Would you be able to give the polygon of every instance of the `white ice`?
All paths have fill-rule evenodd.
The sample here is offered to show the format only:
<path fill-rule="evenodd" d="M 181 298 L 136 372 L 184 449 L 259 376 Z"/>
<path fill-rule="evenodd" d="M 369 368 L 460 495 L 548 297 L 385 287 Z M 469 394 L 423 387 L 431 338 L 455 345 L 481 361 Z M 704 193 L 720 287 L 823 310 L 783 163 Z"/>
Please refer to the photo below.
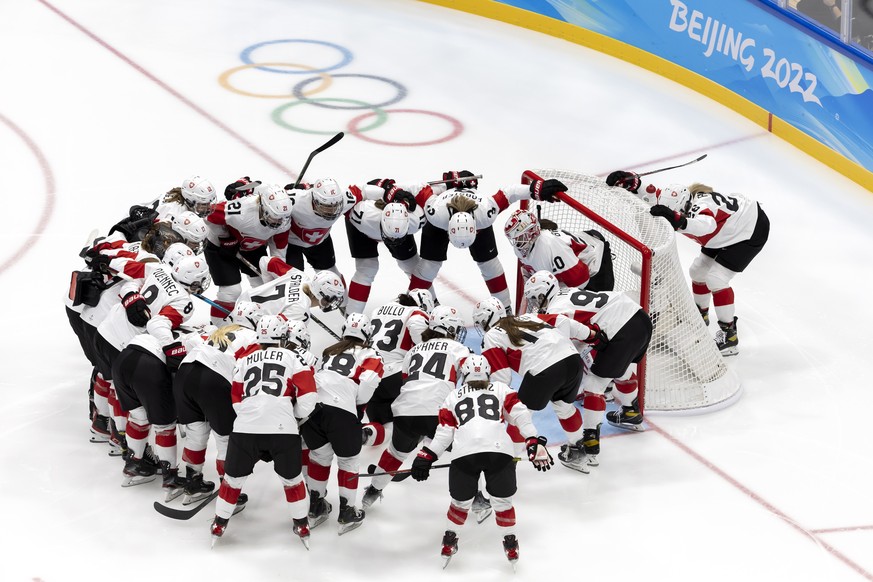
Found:
<path fill-rule="evenodd" d="M 652 415 L 648 432 L 604 440 L 600 468 L 586 476 L 557 466 L 547 475 L 519 465 L 518 528 L 522 554 L 516 579 L 779 580 L 873 580 L 870 419 L 872 385 L 865 362 L 871 352 L 872 194 L 721 105 L 634 66 L 558 39 L 436 6 L 397 0 L 188 0 L 23 0 L 1 3 L 0 173 L 4 186 L 0 265 L 3 370 L 0 416 L 0 581 L 151 580 L 502 580 L 511 574 L 494 520 L 462 530 L 460 552 L 444 572 L 437 554 L 449 500 L 444 470 L 422 484 L 409 481 L 391 486 L 359 530 L 337 538 L 334 520 L 313 531 L 311 552 L 293 539 L 282 491 L 270 465 L 260 464 L 245 488 L 252 499 L 215 549 L 209 550 L 210 507 L 188 523 L 169 521 L 150 507 L 161 495 L 157 484 L 121 489 L 121 461 L 107 456 L 105 445 L 89 444 L 86 393 L 89 368 L 65 319 L 61 300 L 79 249 L 92 228 L 108 229 L 133 203 L 151 200 L 194 172 L 223 185 L 243 175 L 283 185 L 296 175 L 310 151 L 364 111 L 323 110 L 307 104 L 287 110 L 287 120 L 325 135 L 292 132 L 271 122 L 270 111 L 293 100 L 246 97 L 220 87 L 218 75 L 241 64 L 238 54 L 249 45 L 275 39 L 316 39 L 345 46 L 355 58 L 342 72 L 391 78 L 408 88 L 406 99 L 390 107 L 441 112 L 463 122 L 463 135 L 440 145 L 412 147 L 379 146 L 351 135 L 313 161 L 306 176 L 331 175 L 348 185 L 383 176 L 405 181 L 436 179 L 448 168 L 484 173 L 483 191 L 514 183 L 528 167 L 570 168 L 603 176 L 612 169 L 653 169 L 709 153 L 707 161 L 662 176 L 671 182 L 705 181 L 723 192 L 742 192 L 760 200 L 773 221 L 770 242 L 746 273 L 735 279 L 742 353 L 730 362 L 743 378 L 743 398 L 727 410 L 699 416 Z M 453 251 L 437 287 L 442 301 L 468 312 L 486 290 L 468 254 Z M 450 129 L 439 117 L 394 112 L 370 138 L 408 142 L 434 139 Z M 297 43 L 259 48 L 257 60 L 323 67 L 337 59 L 333 49 Z M 337 76 L 320 97 L 379 102 L 395 94 L 383 81 Z M 304 77 L 247 70 L 232 74 L 231 83 L 250 92 L 285 93 Z M 374 288 L 371 306 L 406 287 L 400 270 L 386 262 Z M 340 267 L 350 277 L 352 264 L 340 226 L 335 231 Z M 513 279 L 513 253 L 501 239 L 504 267 Z M 686 266 L 697 252 L 692 242 L 678 243 Z"/>

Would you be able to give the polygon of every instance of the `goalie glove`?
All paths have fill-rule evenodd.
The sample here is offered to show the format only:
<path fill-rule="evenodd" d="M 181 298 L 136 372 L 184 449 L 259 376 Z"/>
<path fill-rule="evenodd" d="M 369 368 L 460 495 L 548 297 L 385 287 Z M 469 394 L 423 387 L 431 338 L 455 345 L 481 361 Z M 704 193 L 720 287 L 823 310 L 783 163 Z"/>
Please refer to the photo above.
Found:
<path fill-rule="evenodd" d="M 548 451 L 546 447 L 547 441 L 546 437 L 542 436 L 526 438 L 526 448 L 529 460 L 538 471 L 548 471 L 554 463 L 553 459 Z"/>
<path fill-rule="evenodd" d="M 437 455 L 427 447 L 422 447 L 413 462 L 410 472 L 412 477 L 417 481 L 423 481 L 428 479 L 431 467 L 437 459 Z"/>
<path fill-rule="evenodd" d="M 687 225 L 687 218 L 678 212 L 674 211 L 665 205 L 657 204 L 650 208 L 650 215 L 664 217 L 670 223 L 674 230 L 684 229 Z"/>

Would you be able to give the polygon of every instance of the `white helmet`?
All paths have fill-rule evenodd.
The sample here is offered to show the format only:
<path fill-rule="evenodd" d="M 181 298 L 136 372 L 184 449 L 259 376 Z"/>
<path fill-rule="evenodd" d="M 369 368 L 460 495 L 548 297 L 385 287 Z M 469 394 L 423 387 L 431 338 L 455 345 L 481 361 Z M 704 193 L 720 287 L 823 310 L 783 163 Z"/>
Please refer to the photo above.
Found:
<path fill-rule="evenodd" d="M 449 306 L 441 305 L 434 308 L 430 316 L 428 323 L 428 328 L 463 343 L 466 336 L 466 328 L 457 310 Z"/>
<path fill-rule="evenodd" d="M 353 337 L 365 342 L 369 341 L 373 334 L 373 326 L 369 319 L 366 315 L 359 313 L 350 313 L 347 317 L 343 325 L 340 336 L 345 337 Z"/>
<path fill-rule="evenodd" d="M 172 268 L 184 258 L 196 255 L 194 252 L 189 246 L 180 242 L 171 244 L 166 250 L 161 261 Z"/>
<path fill-rule="evenodd" d="M 303 321 L 295 320 L 288 320 L 288 339 L 298 347 L 308 350 L 311 343 L 310 337 L 307 326 Z"/>
<path fill-rule="evenodd" d="M 235 307 L 229 316 L 231 322 L 251 330 L 255 330 L 258 323 L 265 313 L 262 308 L 261 304 L 251 301 L 247 301 L 243 300 L 236 303 Z"/>
<path fill-rule="evenodd" d="M 313 212 L 320 217 L 326 220 L 336 220 L 342 214 L 345 198 L 345 194 L 340 188 L 336 180 L 329 178 L 323 178 L 316 181 L 310 188 Z"/>
<path fill-rule="evenodd" d="M 541 228 L 538 220 L 533 213 L 525 209 L 517 209 L 509 218 L 505 224 L 504 231 L 509 240 L 514 247 L 517 254 L 522 257 L 527 256 L 534 245 L 534 243 L 541 233 Z"/>
<path fill-rule="evenodd" d="M 525 283 L 523 293 L 529 308 L 533 308 L 534 311 L 544 311 L 559 292 L 559 283 L 555 276 L 549 271 L 541 270 L 533 274 Z"/>
<path fill-rule="evenodd" d="M 381 216 L 381 231 L 383 239 L 400 239 L 406 236 L 409 228 L 409 213 L 407 208 L 403 204 L 397 203 L 390 203 L 384 206 Z"/>
<path fill-rule="evenodd" d="M 218 197 L 212 183 L 198 175 L 187 177 L 181 184 L 181 192 L 186 205 L 189 209 L 200 217 L 204 217 L 210 213 L 213 205 Z"/>
<path fill-rule="evenodd" d="M 276 229 L 283 227 L 291 217 L 293 205 L 293 201 L 282 187 L 274 184 L 261 184 L 255 188 L 255 194 L 259 195 L 260 207 L 260 218 L 262 223 L 266 226 Z"/>
<path fill-rule="evenodd" d="M 473 312 L 473 320 L 476 327 L 483 335 L 500 319 L 506 315 L 506 310 L 504 305 L 498 298 L 491 296 L 484 300 L 478 302 Z"/>
<path fill-rule="evenodd" d="M 679 184 L 671 184 L 661 190 L 656 203 L 664 205 L 676 212 L 687 212 L 691 199 L 691 194 L 686 186 Z"/>
<path fill-rule="evenodd" d="M 448 224 L 448 235 L 450 243 L 457 248 L 466 248 L 473 244 L 475 240 L 477 232 L 475 219 L 471 213 L 467 212 L 455 212 L 450 218 Z"/>
<path fill-rule="evenodd" d="M 264 315 L 258 323 L 256 331 L 259 343 L 267 345 L 277 345 L 281 347 L 287 346 L 288 336 L 288 321 L 276 315 Z"/>
<path fill-rule="evenodd" d="M 173 278 L 191 293 L 199 294 L 208 288 L 211 281 L 208 267 L 206 262 L 203 258 L 196 256 L 185 257 L 174 266 L 172 272 Z"/>
<path fill-rule="evenodd" d="M 464 383 L 472 381 L 486 381 L 490 380 L 491 368 L 487 359 L 483 355 L 474 354 L 466 358 L 463 362 L 460 369 L 460 381 Z"/>
<path fill-rule="evenodd" d="M 193 251 L 198 252 L 202 246 L 202 243 L 206 240 L 207 230 L 206 224 L 204 219 L 193 212 L 185 211 L 174 217 L 171 223 L 173 230 L 184 238 Z"/>
<path fill-rule="evenodd" d="M 407 295 L 411 298 L 422 311 L 429 315 L 433 310 L 435 306 L 435 302 L 430 292 L 425 289 L 415 289 L 408 291 Z"/>
<path fill-rule="evenodd" d="M 341 277 L 332 271 L 326 270 L 316 273 L 309 285 L 311 291 L 315 296 L 319 303 L 319 307 L 325 312 L 329 312 L 338 308 L 344 304 L 346 289 Z"/>

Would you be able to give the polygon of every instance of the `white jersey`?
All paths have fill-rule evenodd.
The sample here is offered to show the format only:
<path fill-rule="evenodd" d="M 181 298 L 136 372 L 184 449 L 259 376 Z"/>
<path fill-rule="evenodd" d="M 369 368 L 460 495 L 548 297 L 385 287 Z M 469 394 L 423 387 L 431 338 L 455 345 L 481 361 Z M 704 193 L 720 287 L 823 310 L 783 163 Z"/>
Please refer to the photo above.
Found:
<path fill-rule="evenodd" d="M 120 302 L 113 306 L 106 318 L 98 327 L 98 331 L 115 349 L 122 350 L 136 336 L 146 331 L 158 340 L 160 346 L 166 346 L 175 341 L 172 332 L 191 317 L 195 310 L 189 294 L 171 275 L 169 267 L 160 263 L 141 264 L 147 274 L 139 291 L 149 308 L 151 316 L 144 329 L 133 325 L 128 321 L 126 310 Z"/>
<path fill-rule="evenodd" d="M 533 424 L 530 411 L 519 399 L 517 393 L 504 383 L 491 382 L 486 389 L 474 389 L 465 383 L 449 393 L 439 412 L 439 424 L 432 442 L 428 447 L 439 457 L 451 444 L 453 459 L 473 454 L 488 452 L 502 453 L 510 455 L 514 455 L 514 446 L 506 430 L 505 421 L 516 426 L 525 439 L 537 436 L 537 431 Z"/>
<path fill-rule="evenodd" d="M 317 397 L 313 370 L 300 355 L 290 350 L 272 346 L 251 353 L 236 363 L 231 389 L 231 398 L 236 415 L 233 431 L 237 433 L 268 434 L 299 434 L 297 419 L 308 418 L 317 403 Z"/>
<path fill-rule="evenodd" d="M 472 214 L 476 222 L 477 230 L 488 228 L 496 221 L 497 215 L 516 201 L 530 199 L 529 185 L 516 185 L 499 191 L 491 196 L 483 196 L 474 190 L 466 189 L 451 189 L 436 195 L 434 188 L 427 186 L 416 195 L 416 200 L 423 205 L 426 218 L 433 226 L 446 230 L 453 210 L 448 207 L 448 203 L 457 196 L 473 200 L 477 205 Z"/>
<path fill-rule="evenodd" d="M 486 332 L 483 340 L 482 355 L 485 356 L 491 366 L 493 380 L 509 383 L 512 370 L 524 377 L 525 373 L 538 374 L 554 364 L 570 356 L 578 356 L 578 352 L 569 339 L 550 325 L 545 324 L 534 314 L 523 314 L 518 319 L 545 325 L 540 330 L 521 330 L 522 343 L 519 347 L 512 343 L 506 331 L 496 325 Z"/>
<path fill-rule="evenodd" d="M 595 324 L 606 333 L 609 338 L 613 337 L 641 308 L 639 304 L 624 293 L 619 292 L 568 290 L 561 293 L 551 301 L 546 311 L 550 314 L 562 314 L 586 325 Z"/>
<path fill-rule="evenodd" d="M 156 209 L 158 216 L 157 220 L 164 222 L 174 222 L 177 216 L 178 216 L 183 212 L 190 210 L 184 203 L 177 201 L 160 203 Z"/>
<path fill-rule="evenodd" d="M 181 364 L 199 362 L 226 379 L 228 383 L 232 382 L 234 368 L 237 361 L 259 349 L 258 337 L 255 331 L 245 328 L 231 329 L 231 326 L 224 326 L 219 333 L 213 334 L 206 340 L 192 347 L 185 346 L 188 352 Z"/>
<path fill-rule="evenodd" d="M 395 302 L 390 302 L 376 309 L 370 317 L 374 331 L 371 339 L 371 343 L 381 356 L 385 367 L 384 376 L 389 376 L 400 372 L 406 353 L 415 345 L 421 343 L 421 334 L 427 329 L 428 321 L 428 316 L 417 307 L 405 306 Z"/>
<path fill-rule="evenodd" d="M 605 246 L 602 240 L 587 233 L 575 234 L 564 231 L 555 231 L 543 230 L 527 254 L 523 255 L 520 249 L 514 249 L 527 276 L 541 270 L 552 272 L 559 282 L 562 288 L 572 287 L 583 288 L 588 284 L 590 278 L 596 275 L 600 270 Z"/>
<path fill-rule="evenodd" d="M 265 314 L 277 315 L 282 314 L 289 320 L 307 322 L 310 316 L 311 300 L 304 290 L 304 286 L 308 284 L 309 280 L 302 271 L 287 266 L 284 262 L 264 256 L 261 260 L 260 267 L 265 279 L 276 274 L 272 267 L 280 262 L 285 267 L 279 276 L 257 287 L 244 290 L 237 301 L 250 301 L 259 303 Z"/>
<path fill-rule="evenodd" d="M 713 191 L 712 193 L 700 193 L 693 197 L 691 207 L 686 216 L 688 225 L 679 231 L 705 248 L 720 249 L 751 238 L 758 220 L 758 203 L 739 194 L 724 195 Z"/>
<path fill-rule="evenodd" d="M 448 394 L 455 386 L 461 364 L 471 353 L 467 347 L 453 339 L 430 339 L 415 346 L 406 354 L 402 367 L 404 382 L 399 395 L 392 404 L 393 416 L 434 416 L 438 414 L 440 406 Z"/>
<path fill-rule="evenodd" d="M 356 347 L 352 349 L 333 355 L 323 357 L 321 368 L 315 375 L 319 401 L 324 405 L 339 408 L 358 416 L 358 408 L 369 401 L 382 378 L 383 366 L 381 358 L 371 347 Z"/>
<path fill-rule="evenodd" d="M 373 186 L 365 186 L 361 187 L 352 185 L 346 190 L 344 203 L 341 211 L 336 219 L 330 220 L 323 218 L 315 213 L 313 206 L 311 190 L 287 190 L 294 203 L 287 243 L 300 247 L 311 247 L 319 244 L 328 236 L 333 225 L 339 217 L 347 213 L 357 204 L 366 198 L 371 200 L 382 196 L 383 189 Z"/>
<path fill-rule="evenodd" d="M 215 245 L 219 245 L 219 239 L 232 237 L 239 241 L 239 251 L 252 251 L 265 246 L 272 241 L 278 251 L 287 247 L 288 235 L 288 224 L 284 223 L 276 228 L 265 225 L 261 220 L 259 196 L 246 196 L 235 200 L 219 202 L 206 218 L 207 234 L 207 240 Z"/>
<path fill-rule="evenodd" d="M 378 201 L 372 200 L 362 200 L 353 206 L 347 215 L 350 223 L 357 230 L 372 240 L 383 241 L 381 225 L 382 210 L 376 206 Z M 421 206 L 416 205 L 416 210 L 409 212 L 407 235 L 412 235 L 419 231 L 425 222 L 424 211 Z"/>

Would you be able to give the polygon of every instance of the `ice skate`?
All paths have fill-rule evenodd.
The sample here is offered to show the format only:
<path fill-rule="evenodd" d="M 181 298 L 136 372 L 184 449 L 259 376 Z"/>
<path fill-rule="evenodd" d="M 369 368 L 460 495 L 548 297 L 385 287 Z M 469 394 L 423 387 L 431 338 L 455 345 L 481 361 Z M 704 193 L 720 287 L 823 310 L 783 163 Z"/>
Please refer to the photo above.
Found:
<path fill-rule="evenodd" d="M 492 508 L 490 502 L 481 491 L 477 491 L 471 508 L 479 524 L 485 521 L 492 513 Z"/>
<path fill-rule="evenodd" d="M 340 497 L 340 508 L 338 518 L 339 527 L 338 531 L 338 535 L 342 535 L 361 526 L 366 513 L 362 510 L 358 510 L 353 506 L 348 504 L 347 499 Z"/>
<path fill-rule="evenodd" d="M 375 438 L 375 430 L 370 426 L 364 426 L 362 429 L 362 446 L 366 446 L 369 440 Z"/>
<path fill-rule="evenodd" d="M 123 471 L 124 479 L 122 483 L 123 488 L 147 483 L 155 480 L 158 473 L 158 463 L 151 450 L 150 445 L 146 445 L 146 449 L 142 458 L 138 459 L 132 456 L 126 461 Z"/>
<path fill-rule="evenodd" d="M 589 473 L 589 469 L 584 450 L 580 445 L 580 442 L 575 445 L 566 444 L 561 446 L 561 450 L 558 454 L 558 458 L 563 465 L 571 469 L 587 474 Z"/>
<path fill-rule="evenodd" d="M 308 551 L 310 548 L 310 531 L 308 519 L 304 518 L 299 519 L 295 518 L 293 521 L 293 533 L 298 536 L 303 545 L 304 545 Z"/>
<path fill-rule="evenodd" d="M 449 563 L 453 555 L 457 553 L 458 549 L 458 539 L 457 534 L 453 531 L 447 530 L 444 535 L 442 542 L 441 555 L 444 560 L 443 569 L 445 569 Z"/>
<path fill-rule="evenodd" d="M 92 423 L 90 429 L 91 434 L 90 438 L 90 442 L 95 443 L 106 443 L 110 441 L 109 418 L 105 416 L 95 413 L 92 419 Z"/>
<path fill-rule="evenodd" d="M 375 502 L 383 497 L 382 490 L 376 489 L 373 485 L 369 485 L 365 490 L 362 499 L 362 507 L 366 509 L 373 505 Z"/>
<path fill-rule="evenodd" d="M 223 535 L 226 530 L 229 521 L 227 518 L 223 518 L 216 516 L 211 526 L 212 539 L 211 540 L 211 547 L 214 547 L 216 543 Z"/>
<path fill-rule="evenodd" d="M 159 464 L 162 474 L 162 488 L 165 494 L 164 502 L 169 503 L 183 494 L 186 480 L 178 475 L 178 468 L 171 468 L 168 461 L 160 461 Z"/>
<path fill-rule="evenodd" d="M 109 441 L 110 449 L 108 455 L 114 457 L 121 457 L 125 461 L 129 455 L 129 451 L 125 432 L 117 430 L 114 420 L 110 419 L 110 434 Z"/>
<path fill-rule="evenodd" d="M 514 571 L 516 570 L 519 556 L 519 547 L 517 539 L 514 534 L 504 536 L 503 545 L 505 554 L 512 566 Z"/>
<path fill-rule="evenodd" d="M 698 305 L 697 307 L 700 314 L 703 320 L 705 325 L 708 326 L 710 322 L 709 315 L 709 308 L 707 307 L 701 307 Z"/>
<path fill-rule="evenodd" d="M 639 409 L 638 400 L 634 399 L 631 406 L 622 406 L 622 411 L 610 411 L 606 413 L 606 418 L 610 425 L 627 430 L 642 431 L 643 416 Z"/>
<path fill-rule="evenodd" d="M 583 433 L 583 437 L 581 441 L 581 445 L 586 456 L 586 461 L 589 466 L 594 467 L 599 466 L 598 456 L 600 451 L 599 436 L 600 438 L 600 428 L 598 424 L 598 427 L 594 429 L 584 429 Z"/>
<path fill-rule="evenodd" d="M 202 472 L 197 472 L 190 466 L 186 468 L 186 475 L 184 489 L 184 496 L 182 500 L 182 505 L 189 505 L 199 501 L 209 496 L 213 491 L 215 487 L 214 483 L 210 481 L 204 481 Z"/>
<path fill-rule="evenodd" d="M 238 497 L 237 502 L 234 508 L 232 516 L 239 513 L 244 510 L 248 500 L 248 495 L 244 493 L 240 493 Z"/>
<path fill-rule="evenodd" d="M 738 354 L 738 347 L 737 320 L 735 316 L 732 321 L 728 323 L 720 321 L 718 321 L 719 329 L 715 336 L 715 340 L 718 348 L 722 356 L 729 356 Z"/>
<path fill-rule="evenodd" d="M 325 521 L 332 509 L 332 505 L 328 502 L 316 491 L 310 491 L 310 504 L 308 516 L 310 529 L 313 529 Z"/>

